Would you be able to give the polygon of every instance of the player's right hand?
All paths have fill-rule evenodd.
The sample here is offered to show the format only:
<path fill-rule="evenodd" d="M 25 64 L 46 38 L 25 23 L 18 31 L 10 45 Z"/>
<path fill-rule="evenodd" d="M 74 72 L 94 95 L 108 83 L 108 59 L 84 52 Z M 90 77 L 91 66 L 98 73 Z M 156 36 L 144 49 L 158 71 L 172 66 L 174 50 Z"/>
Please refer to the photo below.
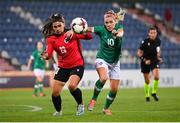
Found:
<path fill-rule="evenodd" d="M 48 53 L 45 51 L 44 50 L 41 54 L 41 58 L 45 59 L 43 60 L 48 60 Z"/>
<path fill-rule="evenodd" d="M 148 65 L 152 64 L 151 63 L 151 60 L 147 59 L 149 60 L 145 60 L 145 64 Z"/>
<path fill-rule="evenodd" d="M 113 30 L 112 29 L 112 34 L 115 36 L 117 36 L 118 32 L 119 31 Z"/>

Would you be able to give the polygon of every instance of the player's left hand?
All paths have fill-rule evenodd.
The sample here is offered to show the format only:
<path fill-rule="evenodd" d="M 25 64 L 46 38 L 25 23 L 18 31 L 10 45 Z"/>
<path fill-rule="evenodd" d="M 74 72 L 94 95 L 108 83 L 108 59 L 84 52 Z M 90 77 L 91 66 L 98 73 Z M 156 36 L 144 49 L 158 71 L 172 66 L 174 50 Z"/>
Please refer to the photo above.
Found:
<path fill-rule="evenodd" d="M 74 32 L 71 30 L 67 31 L 65 34 L 67 39 L 70 40 L 73 36 Z"/>

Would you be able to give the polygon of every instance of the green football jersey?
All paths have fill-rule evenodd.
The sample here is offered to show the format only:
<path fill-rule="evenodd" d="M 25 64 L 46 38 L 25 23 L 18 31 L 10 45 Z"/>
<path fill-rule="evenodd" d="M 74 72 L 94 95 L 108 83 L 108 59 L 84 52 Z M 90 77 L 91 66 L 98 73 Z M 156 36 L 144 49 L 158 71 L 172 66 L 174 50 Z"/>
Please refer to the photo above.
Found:
<path fill-rule="evenodd" d="M 109 63 L 114 63 L 118 62 L 119 59 L 121 55 L 121 50 L 122 40 L 124 39 L 120 38 L 116 38 L 111 32 L 107 30 L 105 26 L 96 26 L 94 27 L 94 31 L 100 38 L 100 49 L 98 51 L 96 58 L 100 58 L 104 60 Z M 115 26 L 115 30 L 117 30 L 123 28 L 123 26 L 119 24 L 116 24 Z"/>
<path fill-rule="evenodd" d="M 33 69 L 40 68 L 38 69 L 43 69 L 44 71 L 45 67 L 45 60 L 42 59 L 40 55 L 42 52 L 42 51 L 35 50 L 32 54 L 31 56 L 34 58 Z"/>

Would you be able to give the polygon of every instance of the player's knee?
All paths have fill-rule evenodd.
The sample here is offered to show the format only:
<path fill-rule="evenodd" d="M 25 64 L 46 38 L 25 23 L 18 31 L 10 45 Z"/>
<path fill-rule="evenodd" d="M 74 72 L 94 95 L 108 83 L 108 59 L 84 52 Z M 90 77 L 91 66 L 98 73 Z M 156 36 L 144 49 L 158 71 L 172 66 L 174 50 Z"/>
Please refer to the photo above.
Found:
<path fill-rule="evenodd" d="M 56 88 L 52 88 L 52 95 L 54 96 L 58 96 L 60 92 L 60 90 Z"/>
<path fill-rule="evenodd" d="M 108 77 L 106 76 L 102 76 L 101 78 L 100 76 L 100 80 L 103 84 L 104 83 L 108 80 Z"/>
<path fill-rule="evenodd" d="M 154 76 L 154 80 L 159 80 L 159 76 Z"/>
<path fill-rule="evenodd" d="M 76 89 L 76 85 L 74 84 L 69 84 L 68 87 L 69 90 L 72 91 Z"/>

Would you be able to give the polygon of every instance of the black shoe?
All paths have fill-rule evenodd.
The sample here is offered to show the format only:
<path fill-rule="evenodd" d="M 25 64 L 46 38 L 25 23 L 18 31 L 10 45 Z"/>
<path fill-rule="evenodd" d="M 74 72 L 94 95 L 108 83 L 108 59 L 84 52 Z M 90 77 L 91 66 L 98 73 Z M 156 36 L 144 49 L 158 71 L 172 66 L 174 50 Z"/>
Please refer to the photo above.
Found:
<path fill-rule="evenodd" d="M 146 97 L 146 102 L 150 102 L 150 97 Z"/>
<path fill-rule="evenodd" d="M 151 95 L 154 99 L 156 101 L 160 100 L 159 99 L 159 98 L 155 93 Z"/>

